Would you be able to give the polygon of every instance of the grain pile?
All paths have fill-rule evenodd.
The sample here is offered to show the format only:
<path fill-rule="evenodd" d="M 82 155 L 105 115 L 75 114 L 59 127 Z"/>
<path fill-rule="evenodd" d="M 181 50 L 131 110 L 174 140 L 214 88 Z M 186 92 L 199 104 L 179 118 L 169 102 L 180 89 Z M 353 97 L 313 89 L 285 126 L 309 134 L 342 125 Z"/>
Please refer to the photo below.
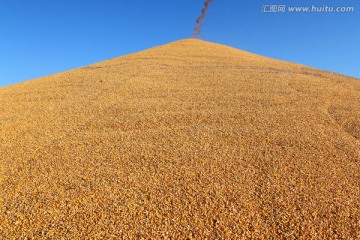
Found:
<path fill-rule="evenodd" d="M 82 238 L 113 239 L 173 238 L 178 239 L 243 239 L 250 238 L 299 239 L 355 239 L 360 237 L 360 165 L 360 80 L 295 64 L 263 57 L 217 44 L 191 39 L 176 42 L 149 50 L 0 89 L 0 200 L 0 239 L 51 238 L 77 239 Z"/>

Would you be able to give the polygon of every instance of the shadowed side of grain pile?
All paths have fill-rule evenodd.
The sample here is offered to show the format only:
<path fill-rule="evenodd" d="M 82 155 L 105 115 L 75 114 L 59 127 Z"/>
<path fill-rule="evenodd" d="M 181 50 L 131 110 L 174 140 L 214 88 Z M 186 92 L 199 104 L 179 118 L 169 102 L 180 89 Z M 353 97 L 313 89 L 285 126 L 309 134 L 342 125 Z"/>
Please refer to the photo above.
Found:
<path fill-rule="evenodd" d="M 360 90 L 360 80 L 295 64 L 263 57 L 228 47 L 198 40 L 184 40 L 66 72 L 0 89 L 0 161 L 2 172 L 0 192 L 1 196 L 0 238 L 49 238 L 54 236 L 74 239 L 83 237 L 98 238 L 222 238 L 290 238 L 305 239 L 354 238 L 359 237 Z"/>

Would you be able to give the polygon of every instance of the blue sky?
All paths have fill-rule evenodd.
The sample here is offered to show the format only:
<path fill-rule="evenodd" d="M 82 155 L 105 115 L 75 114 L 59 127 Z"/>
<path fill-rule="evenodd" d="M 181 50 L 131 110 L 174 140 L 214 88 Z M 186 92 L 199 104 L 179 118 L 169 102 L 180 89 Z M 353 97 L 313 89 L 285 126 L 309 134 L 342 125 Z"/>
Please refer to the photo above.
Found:
<path fill-rule="evenodd" d="M 200 15 L 204 0 L 79 0 L 30 0 L 0 1 L 0 87 L 83 66 L 100 61 L 124 55 L 192 36 L 196 18 Z M 360 10 L 360 2 L 356 0 L 238 0 L 214 0 L 209 10 L 200 37 L 205 40 L 220 43 L 273 58 L 295 62 L 360 78 Z M 356 10 L 352 13 L 291 13 L 287 11 L 283 13 L 261 13 L 263 5 L 279 5 L 291 6 L 352 6 Z"/>

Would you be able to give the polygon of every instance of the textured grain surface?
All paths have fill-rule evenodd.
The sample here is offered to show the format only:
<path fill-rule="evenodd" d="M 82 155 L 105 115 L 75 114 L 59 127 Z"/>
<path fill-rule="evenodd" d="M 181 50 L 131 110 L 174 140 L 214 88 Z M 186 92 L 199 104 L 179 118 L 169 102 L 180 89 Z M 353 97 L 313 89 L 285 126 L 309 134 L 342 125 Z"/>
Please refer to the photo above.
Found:
<path fill-rule="evenodd" d="M 312 239 L 359 239 L 360 223 L 359 201 L 360 193 L 360 80 L 295 64 L 274 60 L 220 45 L 197 40 L 183 40 L 142 52 L 0 89 L 0 197 L 1 201 L 0 224 L 0 238 L 63 238 L 68 239 L 87 238 L 161 238 L 172 237 L 178 239 L 255 238 Z"/>

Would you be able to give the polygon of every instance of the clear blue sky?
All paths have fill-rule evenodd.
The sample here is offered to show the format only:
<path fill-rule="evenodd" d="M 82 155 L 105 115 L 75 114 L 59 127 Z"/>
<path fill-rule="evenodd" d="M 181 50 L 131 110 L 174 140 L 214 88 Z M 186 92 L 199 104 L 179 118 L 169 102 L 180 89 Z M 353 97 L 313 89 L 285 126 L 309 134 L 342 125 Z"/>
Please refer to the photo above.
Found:
<path fill-rule="evenodd" d="M 100 61 L 142 50 L 192 36 L 195 22 L 201 11 L 204 0 L 58 0 L 2 0 L 0 6 L 0 86 L 7 85 L 83 66 Z M 200 38 L 206 40 L 220 43 L 274 58 L 300 63 L 321 69 L 333 71 L 360 78 L 360 2 L 355 0 L 215 0 L 209 10 Z M 289 6 L 353 6 L 356 11 L 352 13 L 262 13 L 262 5 L 277 5 L 278 4 Z"/>

